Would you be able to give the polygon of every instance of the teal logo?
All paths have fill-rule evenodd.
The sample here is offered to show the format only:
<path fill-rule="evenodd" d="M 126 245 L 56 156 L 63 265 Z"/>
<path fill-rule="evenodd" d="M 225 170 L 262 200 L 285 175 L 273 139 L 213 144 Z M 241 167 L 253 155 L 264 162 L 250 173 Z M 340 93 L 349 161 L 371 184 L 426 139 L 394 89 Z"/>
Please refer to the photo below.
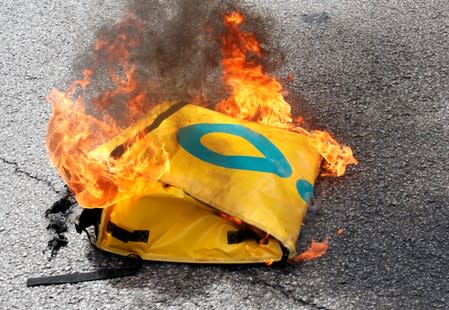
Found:
<path fill-rule="evenodd" d="M 306 180 L 302 179 L 299 179 L 296 184 L 297 190 L 300 195 L 302 199 L 308 203 L 310 203 L 313 196 L 313 189 L 314 189 L 312 184 Z"/>
<path fill-rule="evenodd" d="M 236 124 L 226 124 L 200 123 L 181 128 L 177 133 L 177 138 L 179 143 L 183 149 L 193 156 L 201 160 L 217 166 L 232 169 L 247 170 L 274 174 L 282 178 L 288 178 L 292 173 L 292 169 L 286 158 L 274 144 L 264 136 L 246 127 Z M 223 133 L 241 137 L 253 145 L 264 157 L 237 155 L 224 155 L 211 150 L 202 144 L 201 137 L 211 133 Z M 303 179 L 299 179 L 296 184 L 297 190 L 303 200 L 309 203 L 313 195 L 313 184 Z"/>

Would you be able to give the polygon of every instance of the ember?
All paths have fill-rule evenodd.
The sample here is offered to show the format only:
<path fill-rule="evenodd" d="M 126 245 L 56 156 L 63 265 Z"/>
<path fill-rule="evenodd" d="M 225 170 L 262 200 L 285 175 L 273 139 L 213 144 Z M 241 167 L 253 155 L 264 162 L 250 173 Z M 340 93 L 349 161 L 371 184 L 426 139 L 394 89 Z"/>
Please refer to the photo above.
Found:
<path fill-rule="evenodd" d="M 314 240 L 312 240 L 311 244 L 307 250 L 301 253 L 294 258 L 295 262 L 300 262 L 313 260 L 318 258 L 324 255 L 328 249 L 329 245 L 329 238 L 326 238 L 323 242 L 318 242 Z"/>
<path fill-rule="evenodd" d="M 336 235 L 339 237 L 343 237 L 345 233 L 345 229 L 341 227 L 339 227 L 336 232 Z"/>

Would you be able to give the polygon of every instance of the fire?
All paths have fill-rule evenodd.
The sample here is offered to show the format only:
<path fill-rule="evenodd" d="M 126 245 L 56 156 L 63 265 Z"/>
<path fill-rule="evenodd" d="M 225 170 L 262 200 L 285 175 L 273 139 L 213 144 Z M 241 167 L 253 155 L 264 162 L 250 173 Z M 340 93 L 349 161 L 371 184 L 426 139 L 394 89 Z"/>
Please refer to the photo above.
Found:
<path fill-rule="evenodd" d="M 253 33 L 247 33 L 240 31 L 239 27 L 244 21 L 244 16 L 238 12 L 234 12 L 224 16 L 224 23 L 228 28 L 228 32 L 222 37 L 223 73 L 224 82 L 231 88 L 231 96 L 216 105 L 216 110 L 236 118 L 259 122 L 267 125 L 285 128 L 292 120 L 290 113 L 291 109 L 289 104 L 285 101 L 282 95 L 282 85 L 274 78 L 265 73 L 261 65 L 252 60 L 248 59 L 248 55 L 253 55 L 260 59 L 262 56 L 262 52 L 260 44 Z"/>
<path fill-rule="evenodd" d="M 92 66 L 85 69 L 81 79 L 73 81 L 66 92 L 53 88 L 48 97 L 53 109 L 48 127 L 47 146 L 51 162 L 56 167 L 66 183 L 75 194 L 80 205 L 88 208 L 107 207 L 121 200 L 137 197 L 149 192 L 156 181 L 168 171 L 170 164 L 168 156 L 162 145 L 155 142 L 148 144 L 139 139 L 141 133 L 135 132 L 135 139 L 128 142 L 133 145 L 132 152 L 121 152 L 116 156 L 101 158 L 95 155 L 91 151 L 120 133 L 125 128 L 150 111 L 154 106 L 150 94 L 139 91 L 141 83 L 148 85 L 151 81 L 138 81 L 136 65 L 130 62 L 132 50 L 138 47 L 142 39 L 143 24 L 128 14 L 123 20 L 115 26 L 114 35 L 100 35 L 96 42 Z M 325 175 L 344 175 L 347 165 L 358 164 L 350 148 L 339 144 L 328 132 L 316 130 L 310 131 L 298 126 L 304 122 L 300 116 L 292 116 L 290 104 L 283 97 L 284 90 L 280 82 L 274 77 L 266 73 L 260 63 L 263 56 L 263 50 L 254 33 L 245 32 L 240 29 L 245 20 L 244 16 L 236 11 L 224 16 L 224 21 L 227 31 L 221 38 L 221 46 L 224 83 L 229 87 L 230 95 L 214 106 L 216 110 L 236 118 L 243 119 L 294 131 L 310 136 L 310 144 L 323 156 Z M 109 81 L 112 87 L 93 96 L 89 94 L 93 76 L 101 66 L 106 66 Z M 324 255 L 328 247 L 328 239 L 320 243 L 313 241 L 309 249 L 296 257 L 295 261 L 309 260 Z M 248 225 L 244 227 L 256 234 L 261 244 L 267 243 L 270 236 Z M 127 103 L 119 116 L 113 115 L 109 110 L 116 101 Z M 221 216 L 239 226 L 246 225 L 239 219 L 223 213 Z M 198 100 L 202 103 L 207 102 L 207 98 L 199 95 Z"/>
<path fill-rule="evenodd" d="M 294 260 L 298 263 L 300 262 L 313 260 L 318 258 L 322 256 L 327 252 L 329 245 L 329 238 L 327 238 L 322 242 L 318 242 L 314 240 L 312 240 L 311 244 L 307 250 L 296 256 Z"/>
<path fill-rule="evenodd" d="M 222 37 L 223 71 L 224 82 L 229 88 L 231 93 L 229 97 L 218 103 L 215 108 L 218 111 L 236 118 L 257 122 L 276 127 L 285 128 L 310 136 L 311 145 L 320 153 L 324 160 L 323 167 L 325 171 L 322 175 L 331 175 L 340 176 L 344 174 L 348 165 L 357 163 L 350 147 L 339 144 L 328 132 L 317 130 L 309 131 L 297 125 L 303 124 L 303 118 L 299 116 L 292 117 L 290 106 L 283 97 L 283 88 L 278 80 L 264 72 L 262 65 L 258 64 L 254 59 L 260 60 L 263 56 L 261 47 L 254 34 L 241 31 L 239 27 L 245 20 L 244 16 L 236 11 L 224 16 L 224 22 L 229 31 Z M 310 248 L 295 258 L 296 262 L 311 260 L 319 257 L 325 254 L 328 248 L 328 238 L 322 242 L 312 241 Z M 239 219 L 231 218 L 230 221 L 236 223 Z M 269 234 L 263 239 L 263 243 L 268 240 Z M 293 80 L 293 76 L 289 75 L 288 80 Z"/>
<path fill-rule="evenodd" d="M 290 106 L 283 97 L 283 88 L 278 80 L 264 72 L 262 65 L 258 64 L 253 58 L 261 60 L 263 56 L 260 44 L 257 40 L 255 34 L 241 31 L 239 27 L 245 20 L 244 16 L 236 11 L 224 16 L 224 22 L 229 31 L 222 37 L 223 71 L 223 78 L 231 93 L 229 97 L 216 105 L 216 110 L 233 117 L 257 122 L 272 126 L 293 130 L 310 136 L 311 143 L 322 156 L 325 161 L 322 167 L 327 171 L 322 175 L 333 175 L 340 176 L 344 174 L 348 164 L 358 164 L 350 148 L 339 144 L 328 132 L 316 130 L 310 132 L 303 128 L 295 126 L 302 122 L 301 116 L 294 116 L 295 123 L 293 123 Z"/>
<path fill-rule="evenodd" d="M 47 144 L 50 160 L 76 196 L 78 203 L 84 207 L 106 207 L 122 199 L 136 197 L 141 193 L 148 191 L 151 187 L 169 167 L 168 157 L 161 145 L 143 145 L 135 148 L 135 152 L 128 152 L 117 158 L 95 158 L 90 151 L 117 135 L 122 129 L 114 118 L 107 113 L 107 109 L 115 98 L 128 98 L 122 121 L 127 125 L 146 113 L 152 107 L 145 93 L 136 92 L 137 79 L 135 75 L 136 69 L 134 65 L 129 63 L 130 50 L 138 46 L 142 29 L 142 24 L 128 15 L 123 21 L 115 26 L 116 35 L 111 38 L 100 36 L 96 43 L 94 65 L 84 70 L 83 79 L 73 81 L 66 93 L 53 88 L 47 98 L 54 108 L 48 125 Z M 91 77 L 97 67 L 103 63 L 107 66 L 110 80 L 115 87 L 101 93 L 89 101 L 99 116 L 87 113 L 86 99 L 82 94 L 88 91 Z"/>

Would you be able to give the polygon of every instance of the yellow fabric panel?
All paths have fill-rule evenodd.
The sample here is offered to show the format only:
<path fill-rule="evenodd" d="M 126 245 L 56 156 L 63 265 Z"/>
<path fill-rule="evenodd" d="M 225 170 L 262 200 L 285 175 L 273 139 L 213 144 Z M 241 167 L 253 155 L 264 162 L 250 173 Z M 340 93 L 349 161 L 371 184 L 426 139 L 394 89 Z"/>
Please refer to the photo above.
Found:
<path fill-rule="evenodd" d="M 152 194 L 143 197 L 133 202 L 121 202 L 112 207 L 105 209 L 101 223 L 101 229 L 97 244 L 100 249 L 122 255 L 137 254 L 143 259 L 150 260 L 199 263 L 203 262 L 212 263 L 250 263 L 270 261 L 279 261 L 282 256 L 282 251 L 278 241 L 272 237 L 267 245 L 260 245 L 254 240 L 248 240 L 235 244 L 227 244 L 227 231 L 237 231 L 238 227 L 217 215 L 215 210 L 207 206 L 187 195 L 182 191 L 173 187 L 165 187 L 158 182 Z M 106 231 L 109 220 L 113 223 L 130 232 L 137 230 L 149 230 L 149 239 L 148 243 L 140 242 L 123 242 L 113 237 L 110 233 Z"/>
<path fill-rule="evenodd" d="M 296 243 L 314 183 L 319 171 L 321 158 L 317 151 L 312 147 L 308 136 L 251 122 L 235 119 L 213 111 L 193 105 L 187 105 L 167 118 L 155 129 L 142 138 L 150 143 L 163 145 L 170 157 L 170 171 L 163 176 L 161 181 L 176 187 L 215 209 L 228 213 L 270 234 L 282 243 L 290 252 L 290 259 L 296 255 Z M 132 137 L 138 129 L 143 129 L 152 123 L 159 113 L 167 109 L 172 104 L 168 103 L 158 107 L 147 117 L 95 151 L 100 158 L 107 158 L 112 150 Z M 174 216 L 171 212 L 157 214 L 163 218 L 145 218 L 142 223 L 163 221 Z M 147 198 L 141 198 L 135 205 L 129 201 L 129 215 L 147 202 Z M 231 225 L 230 223 L 217 224 L 212 217 L 200 217 L 217 225 Z M 204 231 L 195 231 L 196 235 L 210 231 L 205 226 L 199 225 Z M 178 261 L 179 256 L 175 256 L 166 260 Z M 196 215 L 190 219 L 196 223 Z M 193 206 L 189 212 L 195 213 Z M 132 152 L 133 145 L 128 151 Z M 195 260 L 201 259 L 196 256 Z M 123 202 L 118 205 L 127 204 Z"/>
<path fill-rule="evenodd" d="M 162 123 L 160 127 L 148 135 L 149 140 L 156 136 L 163 141 L 170 156 L 171 169 L 161 180 L 180 188 L 200 200 L 216 208 L 239 218 L 269 233 L 282 242 L 289 250 L 292 256 L 296 254 L 296 243 L 303 218 L 307 209 L 307 204 L 298 194 L 296 183 L 298 179 L 305 179 L 313 185 L 319 171 L 320 161 L 320 156 L 309 144 L 307 136 L 250 122 L 245 122 L 225 116 L 216 112 L 190 105 L 185 107 Z M 239 124 L 261 134 L 270 140 L 285 156 L 293 170 L 291 175 L 285 179 L 271 173 L 223 168 L 206 162 L 193 156 L 179 146 L 175 132 L 180 128 L 202 123 Z M 214 150 L 222 154 L 238 154 L 250 156 L 262 156 L 250 142 L 234 143 L 236 139 L 230 139 L 231 135 L 227 134 L 214 133 L 203 137 L 205 143 L 209 143 Z"/>

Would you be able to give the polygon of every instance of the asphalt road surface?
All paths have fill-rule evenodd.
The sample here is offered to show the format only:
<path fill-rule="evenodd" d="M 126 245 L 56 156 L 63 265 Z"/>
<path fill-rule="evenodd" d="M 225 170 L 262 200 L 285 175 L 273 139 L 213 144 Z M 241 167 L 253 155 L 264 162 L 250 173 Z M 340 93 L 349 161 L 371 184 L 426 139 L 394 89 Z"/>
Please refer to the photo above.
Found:
<path fill-rule="evenodd" d="M 51 109 L 45 98 L 53 86 L 64 86 L 73 78 L 71 68 L 73 61 L 89 46 L 93 44 L 95 29 L 119 19 L 126 4 L 115 1 L 5 1 L 0 5 L 0 129 L 0 245 L 0 309 L 128 308 L 307 309 L 449 309 L 449 51 L 449 6 L 446 0 L 365 1 L 361 0 L 245 1 L 247 7 L 268 16 L 272 23 L 270 45 L 278 47 L 286 59 L 277 73 L 282 77 L 292 72 L 296 79 L 287 86 L 295 106 L 314 127 L 329 130 L 339 139 L 352 147 L 360 163 L 340 179 L 320 179 L 315 189 L 315 201 L 302 232 L 299 247 L 303 248 L 314 238 L 331 237 L 329 252 L 321 259 L 285 268 L 258 266 L 213 266 L 160 263 L 147 263 L 136 277 L 59 286 L 26 288 L 26 278 L 33 276 L 92 270 L 117 263 L 116 259 L 92 249 L 84 237 L 78 236 L 71 225 L 67 236 L 69 243 L 52 261 L 46 248 L 49 237 L 44 211 L 61 195 L 64 185 L 48 162 L 44 142 L 47 123 Z M 339 238 L 335 231 L 341 226 L 346 233 Z"/>

